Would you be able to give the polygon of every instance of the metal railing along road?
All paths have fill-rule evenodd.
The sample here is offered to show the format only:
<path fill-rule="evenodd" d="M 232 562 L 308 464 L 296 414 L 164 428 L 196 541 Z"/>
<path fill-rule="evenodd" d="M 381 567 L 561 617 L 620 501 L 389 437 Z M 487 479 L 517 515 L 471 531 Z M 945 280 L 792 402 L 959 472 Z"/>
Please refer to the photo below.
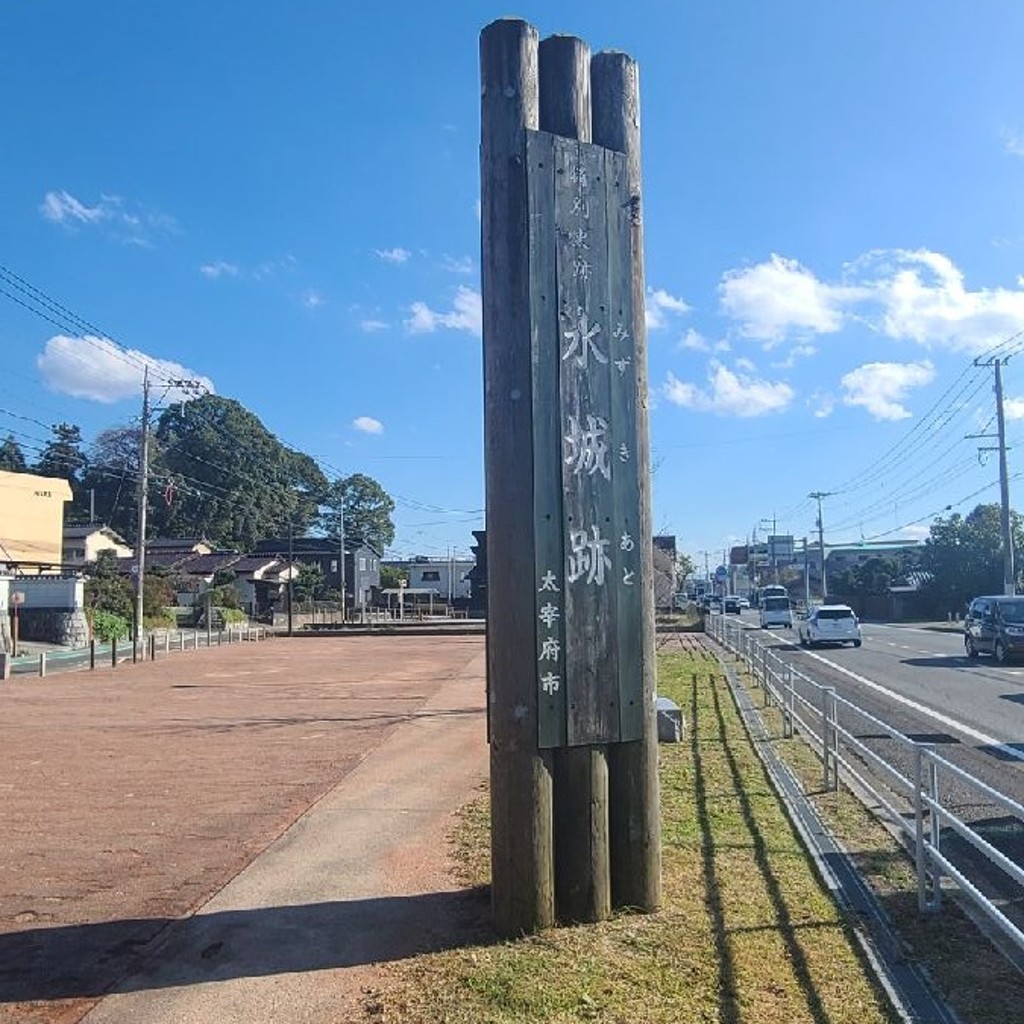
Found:
<path fill-rule="evenodd" d="M 1024 869 L 942 802 L 944 786 L 955 780 L 979 799 L 991 803 L 1024 824 L 1024 807 L 940 755 L 928 745 L 912 739 L 781 658 L 756 631 L 720 613 L 706 616 L 706 631 L 747 665 L 755 685 L 762 689 L 765 706 L 775 706 L 781 711 L 784 739 L 798 734 L 821 756 L 824 789 L 836 790 L 841 773 L 873 797 L 885 818 L 901 832 L 914 856 L 919 908 L 930 913 L 941 907 L 943 876 L 953 881 L 967 898 L 1024 954 L 1024 933 L 960 866 L 954 864 L 943 847 L 943 835 L 949 830 L 1017 885 L 1024 888 Z M 911 766 L 910 775 L 858 738 L 853 728 L 865 725 L 895 743 Z M 894 800 L 903 800 L 904 808 L 897 806 Z"/>

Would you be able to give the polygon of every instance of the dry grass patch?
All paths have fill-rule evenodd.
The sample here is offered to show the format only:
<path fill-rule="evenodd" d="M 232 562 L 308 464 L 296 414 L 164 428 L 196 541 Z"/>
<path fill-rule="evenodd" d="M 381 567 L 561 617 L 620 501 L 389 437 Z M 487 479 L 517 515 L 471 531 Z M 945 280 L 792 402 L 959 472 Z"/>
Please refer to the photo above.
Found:
<path fill-rule="evenodd" d="M 597 925 L 555 929 L 519 941 L 473 946 L 420 957 L 389 968 L 391 984 L 374 998 L 370 1017 L 386 1022 L 469 1024 L 572 1021 L 745 1024 L 880 1024 L 897 1020 L 861 960 L 848 926 L 820 884 L 752 749 L 715 662 L 703 654 L 682 653 L 661 656 L 659 692 L 678 701 L 687 713 L 686 742 L 661 748 L 665 906 L 659 915 L 622 915 Z M 462 812 L 455 837 L 456 859 L 467 885 L 486 880 L 487 801 L 484 795 Z"/>

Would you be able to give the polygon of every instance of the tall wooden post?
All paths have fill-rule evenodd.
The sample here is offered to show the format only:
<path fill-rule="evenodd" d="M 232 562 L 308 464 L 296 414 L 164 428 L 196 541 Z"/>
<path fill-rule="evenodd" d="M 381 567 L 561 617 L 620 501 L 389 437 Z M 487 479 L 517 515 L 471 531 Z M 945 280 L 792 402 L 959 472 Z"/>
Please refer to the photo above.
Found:
<path fill-rule="evenodd" d="M 632 332 L 635 348 L 636 416 L 640 525 L 639 538 L 643 607 L 637 670 L 641 673 L 645 720 L 643 739 L 610 746 L 610 835 L 612 870 L 612 902 L 616 908 L 633 907 L 653 912 L 661 903 L 660 813 L 656 713 L 655 640 L 648 406 L 648 390 L 643 245 L 639 75 L 637 63 L 625 53 L 600 52 L 591 61 L 594 143 L 625 154 L 628 191 L 631 199 L 633 316 Z"/>
<path fill-rule="evenodd" d="M 481 33 L 481 200 L 487 534 L 487 556 L 490 579 L 502 583 L 489 591 L 487 649 L 492 831 L 492 902 L 495 927 L 502 936 L 531 932 L 554 924 L 551 757 L 537 746 L 537 696 L 532 652 L 536 645 L 533 592 L 534 539 L 531 520 L 522 514 L 522 496 L 533 493 L 530 278 L 525 133 L 538 127 L 537 33 L 530 24 L 512 19 L 493 22 Z"/>
<path fill-rule="evenodd" d="M 598 921 L 609 916 L 611 903 L 608 824 L 608 775 L 607 748 L 601 744 L 556 748 L 554 766 L 555 889 L 558 918 L 564 921 Z M 555 35 L 544 39 L 539 46 L 540 130 L 584 142 L 592 142 L 590 53 L 586 43 L 576 37 Z"/>

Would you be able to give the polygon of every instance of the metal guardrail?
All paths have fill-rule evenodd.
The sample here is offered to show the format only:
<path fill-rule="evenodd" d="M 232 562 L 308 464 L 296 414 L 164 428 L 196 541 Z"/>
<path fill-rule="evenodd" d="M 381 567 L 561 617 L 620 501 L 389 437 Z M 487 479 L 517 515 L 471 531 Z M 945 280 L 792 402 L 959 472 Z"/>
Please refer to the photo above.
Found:
<path fill-rule="evenodd" d="M 162 630 L 150 632 L 141 643 L 115 641 L 107 644 L 91 641 L 87 647 L 70 651 L 42 652 L 29 658 L 14 659 L 9 653 L 0 652 L 0 680 L 8 679 L 13 675 L 23 676 L 31 674 L 43 677 L 52 672 L 96 669 L 97 663 L 114 667 L 124 661 L 156 660 L 158 652 L 165 655 L 177 651 L 195 650 L 239 642 L 266 640 L 270 634 L 265 626 L 242 624 L 226 626 L 219 630 Z"/>
<path fill-rule="evenodd" d="M 943 875 L 953 881 L 964 895 L 1024 954 L 1024 932 L 943 852 L 943 833 L 948 829 L 1018 885 L 1024 887 L 1024 870 L 942 803 L 943 781 L 954 778 L 982 799 L 990 802 L 1024 823 L 1024 807 L 940 755 L 928 745 L 912 739 L 782 659 L 755 631 L 724 615 L 708 615 L 706 621 L 707 631 L 722 645 L 737 655 L 748 667 L 755 685 L 763 690 L 765 707 L 775 705 L 782 713 L 784 739 L 799 734 L 822 758 L 824 789 L 836 790 L 841 771 L 876 800 L 886 819 L 902 833 L 914 855 L 919 910 L 933 913 L 941 908 Z M 910 777 L 859 739 L 851 728 L 855 723 L 866 724 L 904 749 L 913 768 Z M 885 779 L 888 790 L 881 788 L 866 770 L 870 766 Z M 899 809 L 891 797 L 904 798 L 910 811 Z"/>

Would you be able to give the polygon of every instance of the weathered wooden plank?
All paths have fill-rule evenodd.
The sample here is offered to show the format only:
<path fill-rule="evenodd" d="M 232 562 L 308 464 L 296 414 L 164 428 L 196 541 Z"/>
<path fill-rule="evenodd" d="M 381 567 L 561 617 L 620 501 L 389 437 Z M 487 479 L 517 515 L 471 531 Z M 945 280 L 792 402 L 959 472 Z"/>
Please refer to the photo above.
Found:
<path fill-rule="evenodd" d="M 596 54 L 591 63 L 594 142 L 626 155 L 631 217 L 632 255 L 633 328 L 637 406 L 637 455 L 640 517 L 641 581 L 642 599 L 640 663 L 643 685 L 644 739 L 618 744 L 609 749 L 609 788 L 612 895 L 613 906 L 655 911 L 661 904 L 660 814 L 657 767 L 657 741 L 654 705 L 655 683 L 653 577 L 651 536 L 646 332 L 644 318 L 644 290 L 639 75 L 636 62 L 623 53 L 611 52 Z"/>
<path fill-rule="evenodd" d="M 613 469 L 612 482 L 614 583 L 617 597 L 615 626 L 618 655 L 619 741 L 641 740 L 644 727 L 642 660 L 642 616 L 643 612 L 641 559 L 640 498 L 638 478 L 636 404 L 636 358 L 633 327 L 631 220 L 625 156 L 605 149 L 605 195 L 608 214 L 609 340 L 609 369 L 611 380 L 610 448 Z"/>
<path fill-rule="evenodd" d="M 533 526 L 530 518 L 533 484 L 530 270 L 525 132 L 538 127 L 539 108 L 537 32 L 526 22 L 508 19 L 491 23 L 481 34 L 481 179 L 482 273 L 487 535 L 489 594 L 487 647 L 492 819 L 492 906 L 496 930 L 503 935 L 514 935 L 550 926 L 554 920 L 552 785 L 549 759 L 537 749 L 538 714 L 535 661 L 525 655 L 536 647 Z"/>
<path fill-rule="evenodd" d="M 556 272 L 556 237 L 554 231 L 554 135 L 530 131 L 527 137 L 531 271 L 530 286 L 533 424 L 533 519 L 535 539 L 534 569 L 538 719 L 538 744 L 542 749 L 566 744 L 565 631 L 562 483 L 560 466 L 561 432 L 559 409 L 559 326 Z"/>
<path fill-rule="evenodd" d="M 560 392 L 564 448 L 562 462 L 566 540 L 565 560 L 566 654 L 569 745 L 610 742 L 618 740 L 618 699 L 615 618 L 615 589 L 611 579 L 612 513 L 611 464 L 608 448 L 610 398 L 607 255 L 603 152 L 597 147 L 567 140 L 556 142 L 555 211 L 559 239 L 557 263 L 561 345 Z"/>

